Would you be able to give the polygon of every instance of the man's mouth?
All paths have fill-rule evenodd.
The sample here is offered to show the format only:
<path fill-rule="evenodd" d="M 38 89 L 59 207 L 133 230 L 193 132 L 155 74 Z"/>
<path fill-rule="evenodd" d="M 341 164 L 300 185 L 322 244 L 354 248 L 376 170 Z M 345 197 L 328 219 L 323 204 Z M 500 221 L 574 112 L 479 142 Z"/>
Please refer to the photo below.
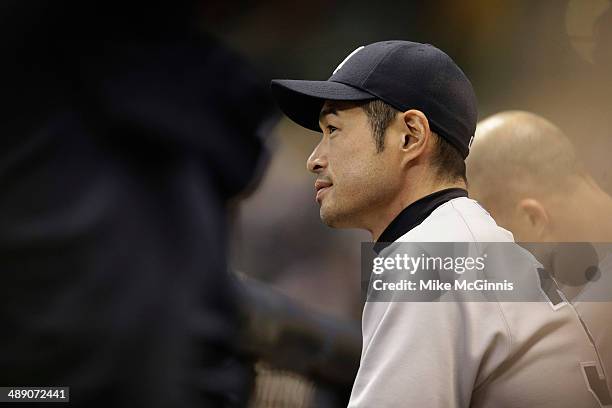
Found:
<path fill-rule="evenodd" d="M 332 184 L 330 181 L 318 180 L 316 180 L 315 185 L 316 195 L 315 200 L 316 198 L 317 203 L 321 203 L 323 195 L 331 188 Z"/>

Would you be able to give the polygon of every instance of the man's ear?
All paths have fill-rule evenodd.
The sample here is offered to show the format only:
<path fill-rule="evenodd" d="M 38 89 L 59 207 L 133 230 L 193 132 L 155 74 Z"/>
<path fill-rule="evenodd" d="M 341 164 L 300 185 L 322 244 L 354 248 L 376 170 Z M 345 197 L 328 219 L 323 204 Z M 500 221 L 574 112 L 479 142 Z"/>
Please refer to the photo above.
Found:
<path fill-rule="evenodd" d="M 531 232 L 530 236 L 536 237 L 539 241 L 543 241 L 547 235 L 550 225 L 550 218 L 545 208 L 538 200 L 531 198 L 527 198 L 519 201 L 516 208 L 524 227 L 528 228 Z"/>
<path fill-rule="evenodd" d="M 403 128 L 403 132 L 400 141 L 401 145 L 400 147 L 403 153 L 403 163 L 413 160 L 421 155 L 425 151 L 431 135 L 428 119 L 421 111 L 413 109 L 407 111 L 402 114 Z"/>

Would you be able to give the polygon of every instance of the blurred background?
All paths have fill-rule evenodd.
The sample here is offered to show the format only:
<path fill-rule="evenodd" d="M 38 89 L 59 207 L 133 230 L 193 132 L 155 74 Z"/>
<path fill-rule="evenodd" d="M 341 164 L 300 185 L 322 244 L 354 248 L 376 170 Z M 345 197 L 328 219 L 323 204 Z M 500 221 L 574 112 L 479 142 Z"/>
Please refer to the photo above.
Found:
<path fill-rule="evenodd" d="M 207 281 L 194 280 L 207 290 L 190 296 L 207 296 L 206 310 L 213 311 L 204 324 L 216 352 L 238 336 L 238 318 L 219 287 L 228 283 L 216 276 L 231 268 L 246 282 L 257 282 L 251 287 L 246 349 L 256 357 L 247 363 L 258 373 L 250 404 L 256 407 L 345 406 L 359 356 L 360 282 L 360 243 L 371 238 L 364 231 L 332 230 L 321 224 L 314 196 L 314 177 L 306 171 L 306 160 L 320 136 L 285 119 L 262 126 L 270 104 L 266 90 L 271 78 L 325 80 L 349 53 L 361 45 L 383 40 L 408 40 L 433 44 L 451 56 L 470 78 L 478 95 L 480 119 L 502 110 L 529 110 L 552 121 L 566 133 L 588 170 L 608 194 L 612 194 L 612 2 L 608 0 L 541 0 L 321 1 L 250 1 L 74 2 L 24 2 L 13 0 L 0 5 L 4 103 L 11 106 L 2 120 L 3 146 L 0 176 L 5 194 L 1 201 L 2 261 L 12 260 L 2 267 L 21 266 L 42 248 L 53 253 L 58 245 L 67 251 L 53 263 L 61 278 L 66 259 L 74 260 L 75 277 L 105 259 L 125 232 L 121 227 L 139 218 L 122 211 L 127 202 L 137 215 L 154 202 L 141 225 L 134 225 L 117 262 L 126 272 L 139 271 L 125 299 L 138 299 L 141 281 L 149 280 L 150 255 L 162 248 L 160 278 L 147 297 L 170 322 L 154 333 L 167 333 L 168 326 L 184 330 L 185 337 L 171 343 L 185 362 L 197 354 L 183 350 L 192 323 L 176 320 L 188 306 L 176 300 L 193 287 L 185 277 L 182 288 L 171 286 L 177 264 L 197 277 L 204 268 Z M 84 227 L 94 238 L 105 237 L 104 247 L 69 234 L 64 248 L 61 234 L 40 242 L 37 228 L 64 224 L 37 224 L 25 232 L 8 228 L 50 211 L 45 198 L 63 211 L 65 192 L 81 197 L 74 185 L 90 186 L 82 169 L 88 166 L 118 193 L 109 205 L 113 229 L 105 235 L 89 225 Z M 17 317 L 25 301 L 10 284 L 39 300 L 52 281 L 59 289 L 73 290 L 73 280 L 44 276 L 36 293 L 27 276 L 14 274 L 15 279 L 1 289 L 8 306 L 0 310 L 27 338 L 35 330 Z M 197 374 L 198 385 L 212 395 L 233 395 L 229 388 L 249 389 L 228 370 Z M 192 191 L 177 169 L 186 164 L 194 186 L 208 179 L 210 189 L 195 198 L 188 218 L 181 202 L 168 200 L 167 192 Z M 93 298 L 86 293 L 71 301 L 90 301 L 109 322 L 94 333 L 114 333 L 114 316 L 107 307 L 108 297 Z M 74 322 L 58 312 L 61 322 L 84 336 L 78 345 L 90 344 L 91 334 L 81 326 L 97 321 L 86 314 Z M 50 349 L 72 335 L 40 319 Z M 163 336 L 151 354 L 141 353 L 129 367 L 138 373 L 143 362 L 172 342 Z M 176 370 L 177 390 L 182 390 L 183 374 L 170 353 L 158 362 Z M 160 238 L 139 249 L 144 258 L 133 262 L 134 244 L 144 237 Z M 128 373 L 116 389 L 128 390 L 123 401 L 135 401 Z M 71 114 L 55 125 L 46 121 L 66 105 Z M 147 325 L 132 346 L 138 350 L 152 335 Z M 137 314 L 120 327 L 130 339 Z M 210 199 L 210 214 L 199 214 L 201 196 Z M 76 136 L 62 141 L 63 150 L 47 148 L 68 133 Z M 24 353 L 19 337 L 1 339 Z M 43 162 L 40 157 L 54 158 L 37 172 L 24 171 Z M 268 147 L 266 167 L 260 159 L 261 141 Z M 73 258 L 75 254 L 87 254 L 80 245 L 99 256 Z M 21 364 L 4 353 L 0 363 Z M 169 302 L 177 305 L 172 314 L 163 312 Z M 68 302 L 61 311 L 79 311 Z M 48 254 L 35 259 L 49 266 Z M 124 275 L 116 274 L 116 284 L 123 286 Z M 168 223 L 148 231 L 141 226 Z M 152 395 L 149 402 L 169 407 Z M 121 168 L 116 173 L 107 171 L 109 164 Z M 226 248 L 230 258 L 226 269 L 223 258 Z M 227 249 L 223 240 L 228 216 Z M 111 374 L 119 369 L 102 364 Z M 218 261 L 212 269 L 208 254 Z M 110 310 L 123 315 L 125 307 Z M 94 347 L 112 344 L 99 340 Z M 111 343 L 123 351 L 123 342 Z M 65 168 L 76 155 L 74 167 Z M 162 179 L 168 190 L 157 187 Z M 94 275 L 106 282 L 107 274 Z M 4 369 L 5 381 L 13 375 Z M 26 379 L 31 367 L 23 366 Z M 32 261 L 32 271 L 42 267 Z M 178 295 L 167 295 L 170 286 Z M 79 152 L 81 140 L 89 141 Z M 110 197 L 103 188 L 100 197 Z"/>

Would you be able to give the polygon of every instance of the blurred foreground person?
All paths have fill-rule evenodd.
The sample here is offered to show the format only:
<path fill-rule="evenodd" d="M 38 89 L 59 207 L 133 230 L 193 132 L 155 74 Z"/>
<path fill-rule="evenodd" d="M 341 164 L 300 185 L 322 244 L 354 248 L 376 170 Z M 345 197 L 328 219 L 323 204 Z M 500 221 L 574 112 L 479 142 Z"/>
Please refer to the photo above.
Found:
<path fill-rule="evenodd" d="M 4 386 L 70 386 L 70 407 L 225 407 L 246 405 L 252 380 L 252 367 L 237 358 L 233 344 L 238 332 L 238 315 L 232 281 L 227 271 L 226 253 L 229 201 L 247 188 L 260 165 L 265 146 L 260 134 L 273 109 L 268 93 L 245 62 L 211 38 L 198 32 L 196 1 L 121 4 L 117 2 L 8 2 L 4 10 L 2 45 L 7 57 L 1 78 L 5 108 L 1 119 L 0 180 L 0 267 L 2 282 L 0 289 L 0 384 Z"/>
<path fill-rule="evenodd" d="M 471 154 L 467 161 L 467 172 L 471 194 L 491 212 L 500 225 L 514 233 L 516 240 L 532 244 L 526 244 L 554 277 L 555 283 L 570 302 L 585 329 L 585 335 L 598 353 L 599 378 L 586 379 L 603 406 L 611 406 L 612 373 L 612 247 L 612 198 L 601 189 L 580 163 L 570 142 L 558 127 L 541 117 L 528 112 L 508 111 L 489 116 L 478 124 Z M 537 245 L 543 242 L 573 242 L 573 245 Z"/>

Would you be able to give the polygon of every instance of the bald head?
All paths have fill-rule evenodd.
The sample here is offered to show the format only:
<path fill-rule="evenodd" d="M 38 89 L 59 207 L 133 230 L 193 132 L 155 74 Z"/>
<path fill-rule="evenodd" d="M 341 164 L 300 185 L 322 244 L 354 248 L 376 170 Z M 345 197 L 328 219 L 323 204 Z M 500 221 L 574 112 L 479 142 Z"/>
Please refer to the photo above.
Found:
<path fill-rule="evenodd" d="M 517 241 L 532 242 L 591 241 L 612 239 L 612 222 L 607 221 L 612 210 L 612 198 L 605 194 L 582 167 L 577 159 L 572 145 L 559 128 L 541 117 L 527 112 L 509 111 L 490 116 L 478 124 L 473 144 L 467 162 L 467 176 L 470 196 L 478 201 L 488 210 L 499 225 L 511 231 Z"/>
<path fill-rule="evenodd" d="M 467 176 L 471 192 L 485 201 L 491 201 L 493 198 L 507 200 L 512 197 L 523 196 L 532 196 L 539 197 L 566 190 L 573 177 L 578 176 L 581 172 L 572 145 L 559 128 L 543 118 L 531 113 L 520 111 L 507 111 L 490 116 L 479 123 L 467 163 Z"/>
<path fill-rule="evenodd" d="M 581 170 L 571 144 L 559 128 L 543 118 L 527 112 L 509 111 L 490 116 L 478 124 L 473 144 L 467 162 L 467 176 L 470 196 L 478 201 L 488 210 L 499 225 L 513 232 L 515 239 L 523 241 L 536 241 L 560 239 L 571 235 L 571 225 L 566 222 L 573 215 L 567 203 L 580 194 L 576 192 L 585 185 L 586 176 Z"/>

